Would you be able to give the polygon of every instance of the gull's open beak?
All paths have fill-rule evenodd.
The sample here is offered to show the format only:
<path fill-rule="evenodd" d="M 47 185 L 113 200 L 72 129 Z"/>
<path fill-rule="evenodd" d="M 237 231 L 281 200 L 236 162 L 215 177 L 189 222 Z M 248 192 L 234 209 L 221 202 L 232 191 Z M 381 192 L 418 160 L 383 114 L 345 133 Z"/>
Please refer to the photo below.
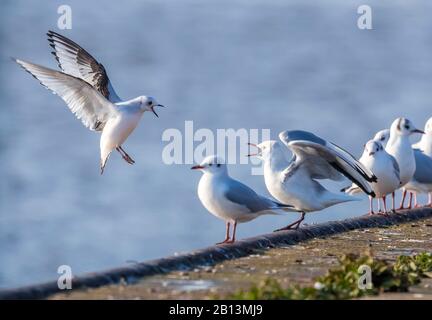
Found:
<path fill-rule="evenodd" d="M 249 146 L 252 146 L 258 148 L 259 151 L 257 153 L 249 154 L 248 153 L 247 157 L 255 156 L 259 156 L 261 155 L 261 151 L 259 147 L 258 146 L 258 145 L 252 143 L 248 143 Z"/>
<path fill-rule="evenodd" d="M 155 112 L 154 107 L 153 105 L 151 108 L 151 110 L 157 118 L 158 117 L 159 117 L 157 113 Z"/>
<path fill-rule="evenodd" d="M 197 165 L 190 168 L 193 170 L 205 169 L 204 168 L 204 167 L 200 165 Z"/>
<path fill-rule="evenodd" d="M 155 112 L 154 108 L 157 107 L 166 107 L 164 105 L 158 104 L 156 105 L 151 107 L 151 111 L 155 114 L 156 117 L 159 117 L 157 113 Z"/>
<path fill-rule="evenodd" d="M 422 130 L 418 129 L 415 129 L 410 132 L 415 133 L 425 134 L 426 133 Z"/>

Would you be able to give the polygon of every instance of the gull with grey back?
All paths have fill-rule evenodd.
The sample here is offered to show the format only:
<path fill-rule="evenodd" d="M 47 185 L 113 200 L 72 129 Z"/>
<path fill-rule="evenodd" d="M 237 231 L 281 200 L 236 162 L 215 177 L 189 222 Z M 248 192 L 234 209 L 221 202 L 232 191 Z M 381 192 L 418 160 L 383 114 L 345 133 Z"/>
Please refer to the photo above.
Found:
<path fill-rule="evenodd" d="M 282 203 L 288 203 L 303 214 L 301 218 L 285 227 L 278 230 L 297 229 L 304 218 L 306 212 L 318 211 L 337 204 L 358 199 L 346 194 L 332 192 L 323 187 L 317 180 L 326 179 L 337 181 L 342 180 L 344 176 L 356 184 L 369 195 L 375 196 L 370 183 L 378 181 L 376 176 L 366 168 L 344 149 L 309 132 L 298 130 L 280 132 L 279 137 L 282 142 L 272 140 L 263 142 L 254 146 L 258 148 L 258 152 L 248 156 L 259 156 L 264 162 L 264 179 L 268 190 L 273 197 Z M 290 162 L 285 158 L 285 147 L 291 150 L 294 155 Z"/>
<path fill-rule="evenodd" d="M 425 206 L 432 207 L 432 173 L 431 169 L 432 155 L 432 118 L 429 118 L 425 125 L 425 134 L 422 135 L 420 141 L 412 145 L 416 164 L 416 169 L 413 177 L 404 188 L 410 192 L 410 199 L 408 207 L 410 207 L 413 194 L 414 196 L 414 206 L 419 207 L 417 195 L 419 193 L 428 193 L 428 202 Z"/>
<path fill-rule="evenodd" d="M 417 129 L 411 121 L 403 117 L 400 117 L 394 120 L 390 128 L 390 137 L 385 149 L 387 153 L 393 156 L 396 160 L 399 166 L 400 174 L 401 187 L 405 186 L 412 178 L 416 170 L 416 162 L 413 149 L 409 140 L 410 136 L 416 133 L 425 134 L 422 130 Z M 403 209 L 406 196 L 407 190 L 403 188 L 402 200 L 399 209 Z M 394 202 L 394 194 L 393 192 L 392 197 Z"/>
<path fill-rule="evenodd" d="M 225 239 L 220 243 L 231 243 L 235 241 L 237 223 L 242 223 L 247 222 L 265 214 L 277 214 L 283 211 L 296 211 L 290 204 L 283 204 L 269 198 L 259 195 L 252 189 L 240 182 L 230 177 L 224 160 L 214 155 L 204 158 L 200 165 L 194 166 L 190 169 L 203 171 L 198 187 L 198 197 L 205 208 L 212 214 L 226 222 L 226 234 Z M 233 224 L 233 232 L 231 237 L 230 233 L 230 225 Z"/>
<path fill-rule="evenodd" d="M 45 87 L 64 100 L 71 111 L 89 130 L 101 132 L 100 147 L 100 169 L 102 174 L 109 156 L 114 149 L 118 151 L 126 162 L 132 164 L 136 162 L 123 150 L 122 145 L 137 126 L 144 112 L 149 110 L 157 116 L 154 107 L 163 107 L 154 98 L 147 96 L 141 96 L 128 100 L 123 100 L 117 95 L 112 86 L 104 66 L 100 63 L 75 42 L 53 31 L 49 31 L 47 35 L 50 46 L 55 50 L 53 52 L 61 72 L 19 59 L 12 59 L 34 77 Z"/>
<path fill-rule="evenodd" d="M 382 213 L 387 215 L 386 196 L 391 194 L 400 187 L 400 171 L 399 166 L 395 158 L 386 152 L 381 142 L 377 138 L 369 141 L 365 144 L 364 151 L 359 161 L 361 163 L 377 176 L 377 182 L 372 182 L 371 185 L 376 197 L 381 198 L 384 210 Z M 349 188 L 341 190 L 351 195 L 361 191 L 357 185 L 354 184 Z M 373 197 L 369 195 L 370 206 L 369 215 L 374 214 L 373 203 Z M 395 205 L 394 198 L 393 196 L 392 208 L 395 212 Z"/>
<path fill-rule="evenodd" d="M 369 141 L 364 145 L 364 149 L 359 161 L 379 177 L 379 182 L 371 184 L 372 185 L 376 194 L 376 188 L 381 190 L 387 185 L 391 185 L 393 181 L 398 181 L 400 177 L 394 178 L 400 174 L 399 166 L 395 158 L 387 153 L 384 148 L 390 138 L 390 129 L 384 129 L 379 131 L 374 135 L 373 139 Z M 354 182 L 352 185 L 341 189 L 342 192 L 345 192 L 351 195 L 361 193 L 362 191 Z M 369 214 L 374 214 L 373 203 L 373 197 L 369 196 Z M 387 213 L 385 206 L 384 207 L 384 212 L 381 208 L 381 203 L 379 198 L 378 201 L 378 213 Z M 393 196 L 392 206 L 394 212 L 395 208 L 394 197 Z M 378 192 L 377 197 L 382 198 L 382 192 Z M 372 143 L 374 142 L 380 143 L 379 145 Z M 380 171 L 380 174 L 377 174 L 376 170 Z M 400 185 L 399 181 L 396 187 Z M 385 202 L 384 198 L 381 202 Z M 381 164 L 386 163 L 385 166 Z"/>

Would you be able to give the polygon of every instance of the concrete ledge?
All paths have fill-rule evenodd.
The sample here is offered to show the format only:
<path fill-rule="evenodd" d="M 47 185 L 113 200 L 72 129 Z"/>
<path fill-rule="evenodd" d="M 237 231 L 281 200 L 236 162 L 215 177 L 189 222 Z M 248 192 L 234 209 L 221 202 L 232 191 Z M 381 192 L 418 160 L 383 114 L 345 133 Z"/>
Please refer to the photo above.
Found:
<path fill-rule="evenodd" d="M 295 231 L 286 231 L 267 234 L 238 241 L 234 244 L 213 246 L 188 253 L 178 255 L 99 272 L 91 273 L 73 278 L 73 290 L 88 288 L 93 288 L 121 282 L 132 283 L 139 278 L 181 270 L 188 270 L 203 266 L 208 266 L 227 260 L 243 257 L 270 248 L 287 246 L 318 237 L 323 237 L 345 232 L 356 229 L 384 227 L 432 217 L 432 208 L 422 208 L 408 211 L 403 211 L 387 216 L 378 215 L 370 216 L 365 216 L 307 226 Z M 58 289 L 56 281 L 11 289 L 0 290 L 0 299 L 42 299 L 56 293 L 66 292 Z"/>

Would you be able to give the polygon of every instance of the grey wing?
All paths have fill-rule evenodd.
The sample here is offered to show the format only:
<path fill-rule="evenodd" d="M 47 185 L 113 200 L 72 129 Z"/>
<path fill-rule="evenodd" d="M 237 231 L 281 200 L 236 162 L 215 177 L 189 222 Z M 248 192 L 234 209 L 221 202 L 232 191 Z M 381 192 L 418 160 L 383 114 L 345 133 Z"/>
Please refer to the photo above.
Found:
<path fill-rule="evenodd" d="M 54 50 L 52 53 L 55 57 L 61 70 L 65 73 L 81 79 L 87 82 L 105 97 L 105 98 L 114 103 L 121 101 L 113 88 L 103 65 L 94 58 L 85 50 L 75 42 L 53 31 L 49 31 L 47 34 L 50 45 Z"/>
<path fill-rule="evenodd" d="M 393 156 L 389 154 L 390 160 L 391 160 L 395 175 L 396 175 L 399 180 L 400 178 L 400 168 L 396 160 Z"/>
<path fill-rule="evenodd" d="M 269 210 L 281 209 L 285 209 L 294 208 L 291 206 L 282 204 L 265 197 L 259 195 L 253 190 L 247 186 L 236 180 L 230 179 L 227 190 L 225 192 L 225 197 L 232 202 L 242 206 L 246 206 L 251 213 L 256 213 Z"/>
<path fill-rule="evenodd" d="M 416 170 L 413 179 L 418 182 L 421 183 L 428 184 L 432 184 L 432 158 L 428 156 L 418 149 L 414 149 L 414 152 L 416 164 Z"/>
<path fill-rule="evenodd" d="M 313 179 L 329 179 L 337 181 L 342 180 L 343 176 L 336 169 L 329 165 L 327 161 L 319 157 L 308 157 L 308 161 L 302 163 L 302 167 L 305 166 Z M 298 130 L 292 131 L 285 131 L 279 134 L 280 138 L 285 145 L 291 141 L 303 140 L 312 141 L 318 144 L 324 145 L 326 141 L 309 132 Z M 293 156 L 291 163 L 289 167 L 285 169 L 285 176 L 288 177 L 292 175 L 296 170 L 300 168 L 299 163 L 295 163 L 299 158 L 294 151 Z M 306 155 L 302 155 L 303 158 Z"/>
<path fill-rule="evenodd" d="M 106 99 L 97 91 L 85 81 L 67 74 L 21 60 L 15 59 L 15 62 L 19 64 L 22 68 L 28 72 L 44 86 L 48 89 L 62 98 L 77 118 L 81 120 L 84 125 L 91 130 L 100 131 L 110 117 L 115 116 L 117 112 L 114 105 Z"/>
<path fill-rule="evenodd" d="M 378 180 L 375 175 L 358 161 L 349 153 L 340 147 L 321 138 L 311 133 L 304 131 L 297 130 L 295 131 L 284 131 L 279 134 L 281 141 L 296 154 L 296 162 L 297 166 L 301 166 L 308 171 L 312 178 L 321 179 L 327 179 L 338 180 L 334 177 L 338 177 L 337 173 L 340 173 L 357 185 L 366 193 L 372 195 L 374 194 L 369 182 L 374 182 Z M 297 168 L 293 165 L 293 169 Z"/>

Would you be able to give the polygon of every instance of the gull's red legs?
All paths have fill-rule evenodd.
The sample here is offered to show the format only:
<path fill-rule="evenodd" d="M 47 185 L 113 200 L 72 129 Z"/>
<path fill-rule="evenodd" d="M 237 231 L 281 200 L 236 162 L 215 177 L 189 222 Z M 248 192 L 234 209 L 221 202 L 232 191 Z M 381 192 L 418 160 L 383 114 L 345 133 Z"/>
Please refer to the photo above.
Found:
<path fill-rule="evenodd" d="M 290 224 L 285 227 L 275 230 L 273 231 L 276 232 L 285 230 L 289 230 L 292 229 L 297 230 L 299 227 L 302 221 L 304 220 L 305 216 L 305 212 L 302 212 L 301 214 L 301 218 L 298 220 Z"/>
<path fill-rule="evenodd" d="M 388 215 L 387 211 L 386 202 L 386 196 L 383 196 L 382 199 L 384 210 L 382 213 L 379 213 L 383 215 Z"/>
<path fill-rule="evenodd" d="M 370 195 L 369 198 L 370 206 L 370 210 L 368 214 L 370 215 L 374 215 L 373 204 L 373 199 Z M 379 201 L 378 202 L 379 204 Z"/>
<path fill-rule="evenodd" d="M 402 197 L 400 205 L 399 210 L 404 209 L 404 204 L 407 192 L 406 190 L 403 190 Z"/>
<path fill-rule="evenodd" d="M 116 150 L 120 153 L 122 157 L 126 162 L 130 164 L 134 164 L 135 162 L 125 151 L 121 146 L 117 147 Z"/>
<path fill-rule="evenodd" d="M 432 194 L 430 191 L 428 194 L 428 202 L 426 206 L 431 207 L 432 207 Z"/>
<path fill-rule="evenodd" d="M 221 242 L 220 242 L 216 244 L 221 244 L 228 243 L 230 240 L 230 222 L 226 222 L 226 235 L 225 239 Z"/>
<path fill-rule="evenodd" d="M 236 230 L 237 225 L 237 221 L 234 221 L 233 226 L 233 234 L 231 240 L 228 241 L 228 243 L 233 243 L 235 242 Z"/>
<path fill-rule="evenodd" d="M 417 193 L 414 193 L 414 208 L 418 208 L 422 207 L 419 203 L 418 205 L 417 197 Z"/>
<path fill-rule="evenodd" d="M 405 209 L 411 209 L 412 207 L 413 194 L 411 191 L 409 194 L 409 204 L 407 208 Z"/>

